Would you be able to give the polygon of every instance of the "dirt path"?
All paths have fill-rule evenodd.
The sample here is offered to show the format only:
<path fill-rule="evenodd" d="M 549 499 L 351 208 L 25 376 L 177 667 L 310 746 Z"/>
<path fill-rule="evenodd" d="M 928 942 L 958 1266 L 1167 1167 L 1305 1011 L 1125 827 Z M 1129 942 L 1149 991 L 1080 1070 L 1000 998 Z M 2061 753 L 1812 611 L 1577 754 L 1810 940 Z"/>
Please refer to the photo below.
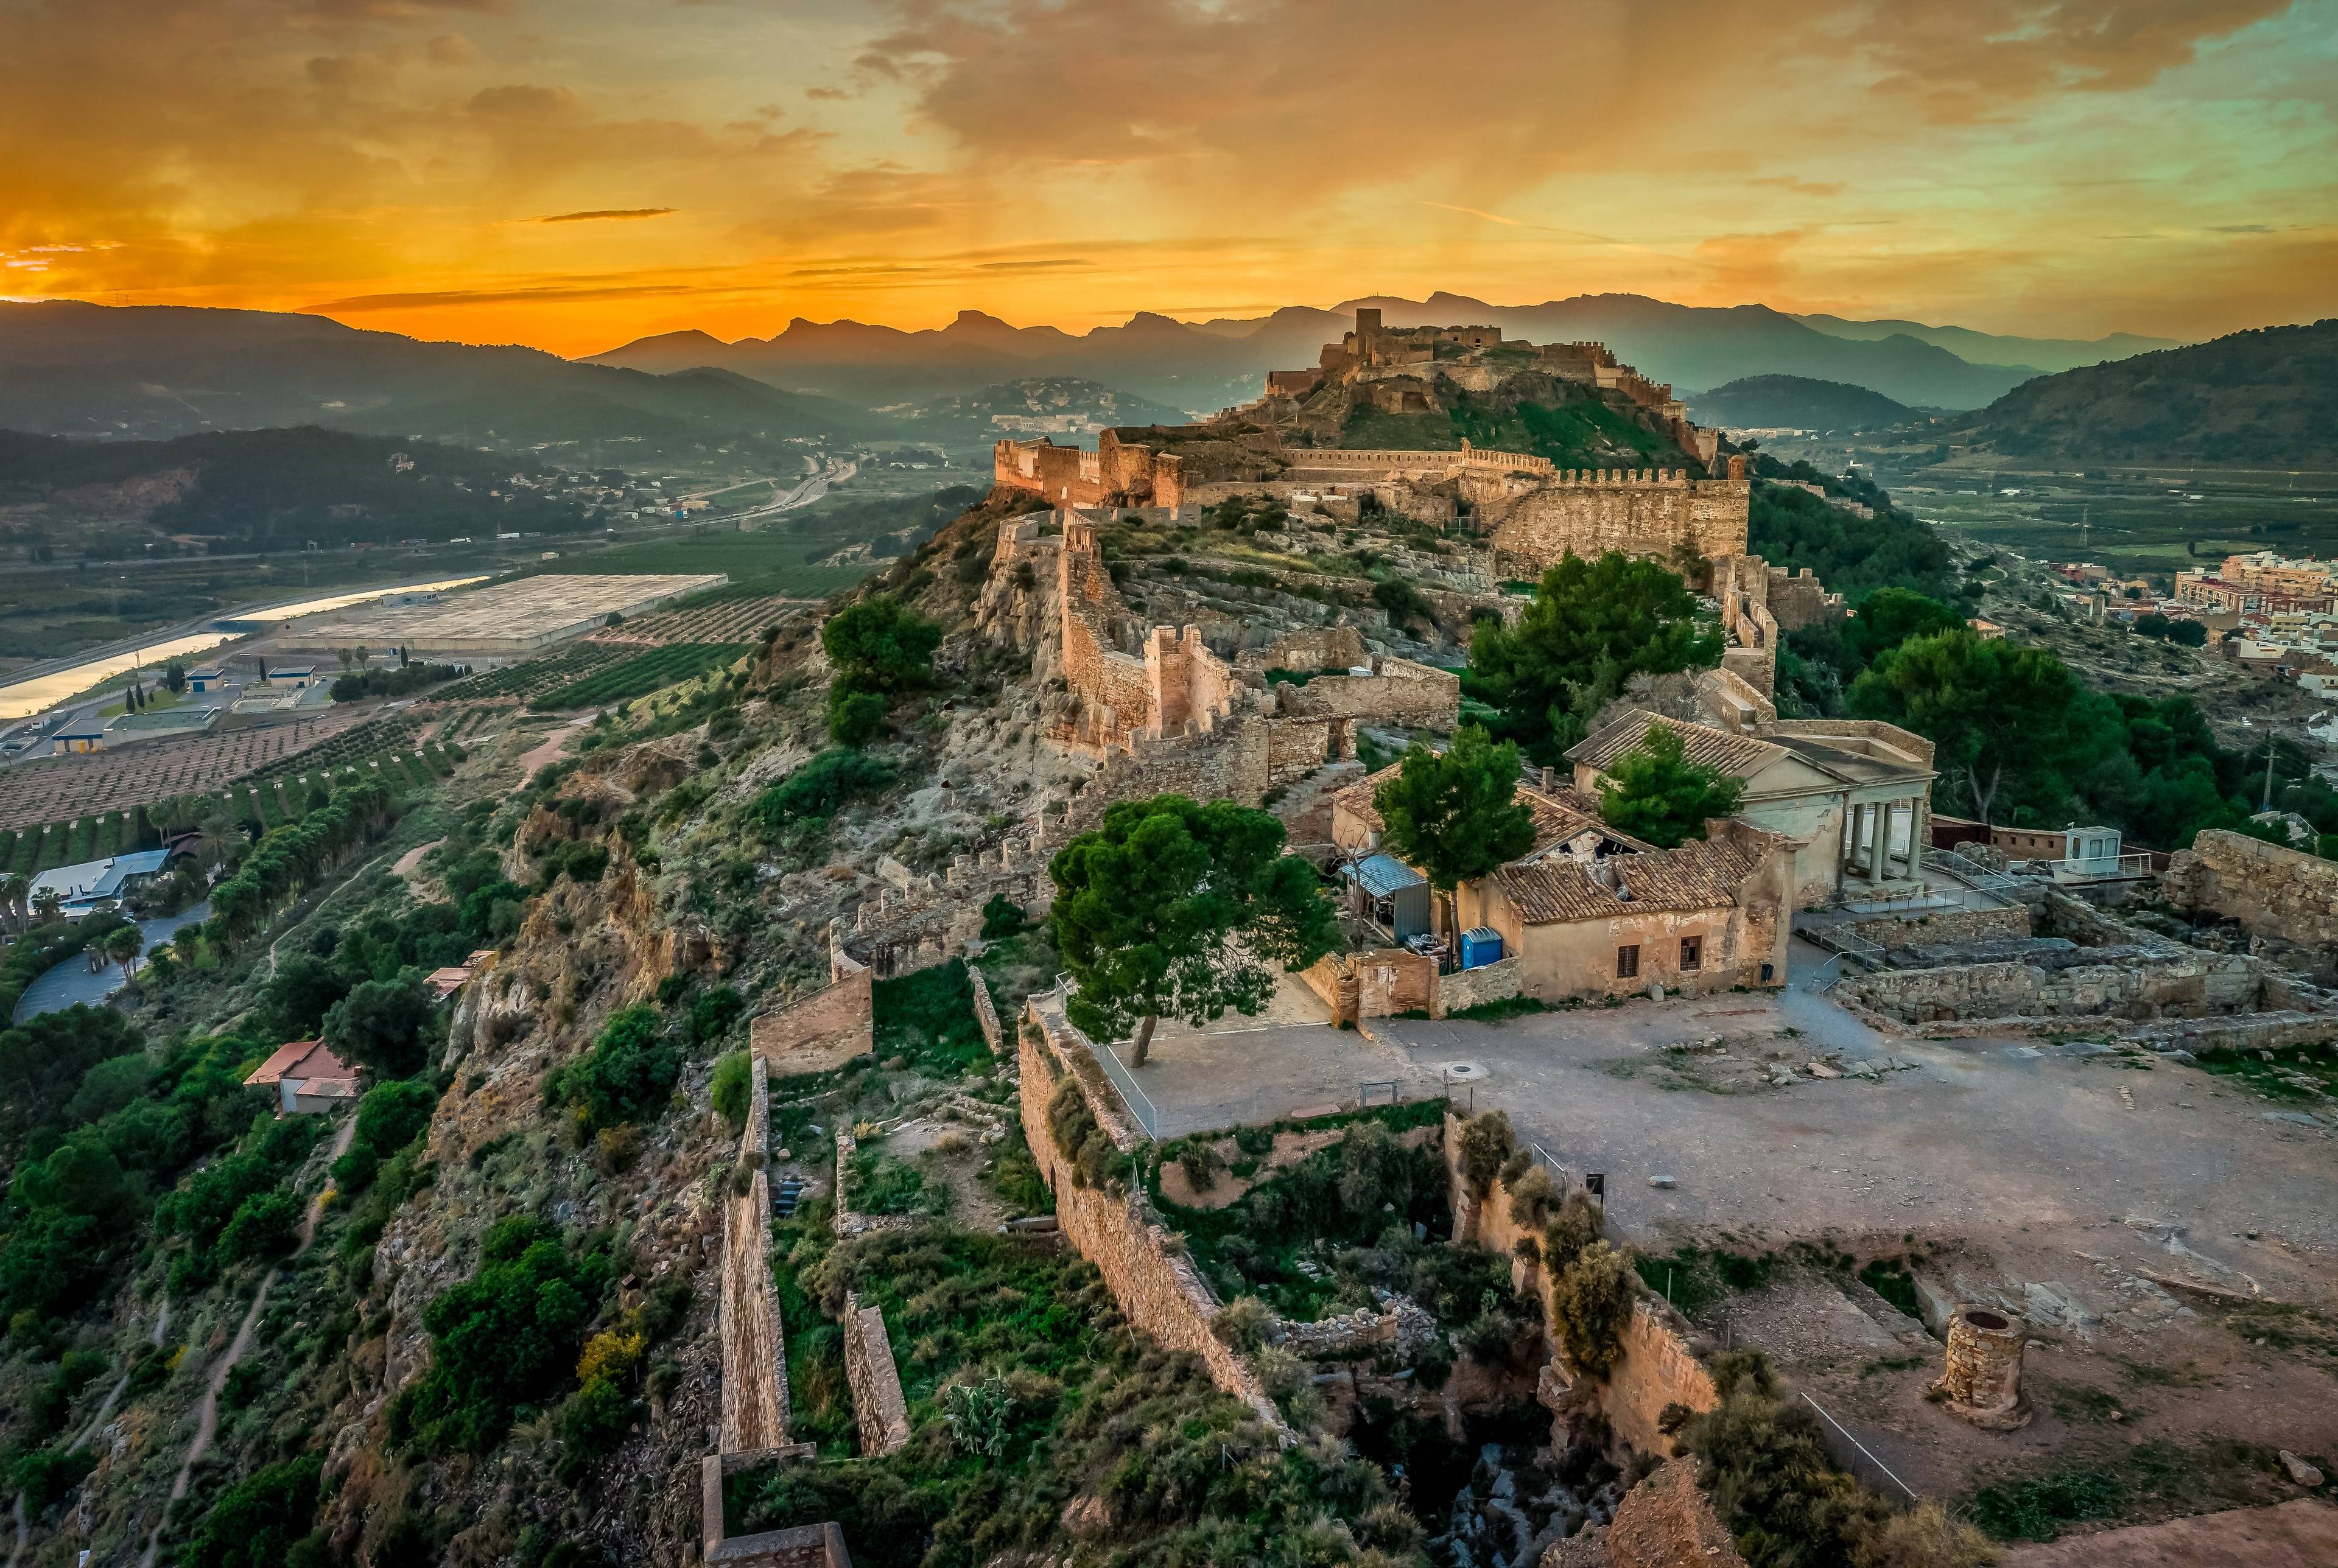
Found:
<path fill-rule="evenodd" d="M 575 730 L 592 720 L 589 714 L 572 720 L 566 725 L 550 734 L 546 739 L 521 758 L 523 787 L 533 779 L 536 773 L 558 760 Z"/>
<path fill-rule="evenodd" d="M 193 1468 L 206 1454 L 217 1431 L 219 1398 L 227 1378 L 250 1347 L 257 1321 L 282 1265 L 279 1263 L 265 1274 L 229 1348 L 211 1372 L 199 1410 L 198 1426 L 140 1560 L 140 1568 L 154 1568 L 161 1534 L 167 1522 L 170 1507 L 183 1498 L 189 1490 Z M 297 1244 L 288 1261 L 303 1254 L 312 1241 L 323 1206 L 323 1191 L 305 1210 Z M 354 1138 L 355 1116 L 343 1123 L 332 1144 L 328 1163 L 347 1152 Z"/>
<path fill-rule="evenodd" d="M 419 845 L 401 855 L 392 867 L 392 873 L 401 878 L 410 878 L 425 855 L 446 841 L 442 838 Z"/>

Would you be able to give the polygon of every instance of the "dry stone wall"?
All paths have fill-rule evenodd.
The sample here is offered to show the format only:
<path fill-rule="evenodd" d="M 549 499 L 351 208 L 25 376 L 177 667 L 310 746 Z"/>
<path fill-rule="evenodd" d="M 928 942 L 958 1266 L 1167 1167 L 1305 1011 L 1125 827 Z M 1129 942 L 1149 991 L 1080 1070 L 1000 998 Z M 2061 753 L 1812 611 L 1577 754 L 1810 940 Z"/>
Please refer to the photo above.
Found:
<path fill-rule="evenodd" d="M 752 1062 L 750 1116 L 740 1144 L 739 1161 L 752 1172 L 745 1192 L 729 1195 L 724 1206 L 725 1234 L 718 1310 L 718 1330 L 723 1355 L 721 1405 L 722 1448 L 727 1453 L 776 1450 L 786 1446 L 789 1415 L 783 1338 L 774 1284 L 768 1264 L 771 1210 L 764 1161 L 768 1137 L 769 1098 L 767 1065 L 759 1058 Z"/>
<path fill-rule="evenodd" d="M 1075 1250 L 1095 1267 L 1128 1318 L 1166 1346 L 1200 1356 L 1216 1387 L 1247 1404 L 1271 1429 L 1288 1436 L 1289 1428 L 1247 1364 L 1211 1330 L 1222 1305 L 1163 1224 L 1138 1186 L 1120 1195 L 1078 1185 L 1047 1124 L 1047 1104 L 1067 1073 L 1076 1082 L 1098 1123 L 1124 1151 L 1135 1149 L 1140 1137 L 1128 1127 L 1079 1034 L 1047 999 L 1035 997 L 1027 1008 L 1018 1034 L 1019 1095 L 1024 1131 L 1042 1177 L 1055 1195 L 1059 1229 Z"/>
<path fill-rule="evenodd" d="M 1848 923 L 1844 927 L 1856 936 L 1888 951 L 1908 946 L 1960 944 L 1991 940 L 2029 938 L 2033 933 L 2029 906 L 2018 904 L 2002 908 L 1958 910 L 1911 916 L 1885 916 Z"/>
<path fill-rule="evenodd" d="M 2220 829 L 2198 833 L 2191 848 L 2176 852 L 2162 880 L 2169 900 L 2183 908 L 2208 911 L 2237 921 L 2251 934 L 2318 946 L 2338 946 L 2338 863 Z"/>
<path fill-rule="evenodd" d="M 853 1398 L 862 1455 L 878 1455 L 892 1453 L 906 1445 L 911 1436 L 906 1404 L 881 1308 L 860 1303 L 857 1295 L 848 1294 L 844 1326 L 846 1370 Z"/>

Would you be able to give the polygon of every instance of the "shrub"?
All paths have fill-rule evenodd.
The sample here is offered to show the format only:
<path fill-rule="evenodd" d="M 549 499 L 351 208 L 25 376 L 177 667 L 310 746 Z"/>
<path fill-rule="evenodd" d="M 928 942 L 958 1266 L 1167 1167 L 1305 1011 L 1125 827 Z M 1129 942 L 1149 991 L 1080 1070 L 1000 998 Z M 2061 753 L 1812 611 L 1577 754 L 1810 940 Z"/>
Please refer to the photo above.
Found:
<path fill-rule="evenodd" d="M 827 718 L 830 739 L 839 746 L 856 749 L 866 745 L 882 730 L 886 714 L 886 699 L 878 692 L 853 690 L 840 680 L 831 684 L 827 700 Z"/>
<path fill-rule="evenodd" d="M 423 1322 L 431 1340 L 432 1366 L 400 1394 L 389 1412 L 390 1441 L 395 1449 L 486 1451 L 502 1438 L 518 1405 L 539 1404 L 566 1378 L 583 1346 L 585 1329 L 614 1277 L 614 1261 L 599 1247 L 567 1247 L 549 1224 L 522 1214 L 496 1222 L 483 1238 L 480 1266 L 472 1279 L 447 1289 L 425 1309 Z"/>
<path fill-rule="evenodd" d="M 738 991 L 728 985 L 718 985 L 709 989 L 693 1001 L 689 1011 L 689 1029 L 693 1044 L 702 1047 L 721 1040 L 746 1013 L 746 1002 Z"/>
<path fill-rule="evenodd" d="M 1505 1163 L 1518 1151 L 1515 1133 L 1504 1112 L 1494 1110 L 1475 1116 L 1463 1124 L 1459 1141 L 1459 1160 L 1463 1175 L 1481 1196 L 1491 1190 Z"/>
<path fill-rule="evenodd" d="M 1558 1187 L 1547 1168 L 1535 1164 L 1510 1184 L 1510 1218 L 1521 1229 L 1530 1230 L 1539 1226 L 1548 1211 L 1561 1201 Z"/>
<path fill-rule="evenodd" d="M 303 1455 L 263 1468 L 226 1489 L 212 1504 L 178 1555 L 179 1568 L 278 1568 L 296 1560 L 292 1548 L 310 1533 L 317 1505 L 321 1463 L 318 1455 Z"/>
<path fill-rule="evenodd" d="M 752 1054 L 742 1050 L 725 1054 L 716 1063 L 711 1082 L 710 1098 L 713 1107 L 735 1132 L 743 1129 L 750 1112 L 752 1102 Z"/>
<path fill-rule="evenodd" d="M 54 1446 L 33 1450 L 17 1458 L 10 1469 L 10 1478 L 22 1493 L 27 1515 L 35 1518 L 78 1486 L 97 1465 L 97 1455 L 88 1448 Z"/>
<path fill-rule="evenodd" d="M 1552 1296 L 1556 1328 L 1573 1367 L 1588 1377 L 1604 1377 L 1618 1358 L 1634 1302 L 1628 1260 L 1605 1241 L 1595 1241 L 1555 1275 Z"/>
<path fill-rule="evenodd" d="M 799 823 L 824 822 L 850 799 L 888 788 L 898 776 L 898 768 L 890 762 L 850 749 L 821 751 L 784 779 L 763 789 L 745 808 L 747 819 L 770 838 Z"/>
<path fill-rule="evenodd" d="M 596 1133 L 595 1161 L 598 1168 L 604 1175 L 614 1175 L 631 1168 L 639 1157 L 643 1144 L 642 1136 L 638 1129 L 628 1123 L 602 1129 Z"/>
<path fill-rule="evenodd" d="M 654 1007 L 639 1004 L 613 1014 L 601 1031 L 593 1049 L 546 1081 L 547 1095 L 578 1108 L 588 1129 L 596 1130 L 626 1122 L 653 1122 L 666 1105 L 680 1073 L 680 1055 L 667 1038 L 663 1018 Z"/>
<path fill-rule="evenodd" d="M 1015 936 L 1023 929 L 1026 917 L 1022 906 L 1001 892 L 994 895 L 984 905 L 981 935 L 985 940 L 997 940 Z"/>
<path fill-rule="evenodd" d="M 224 1261 L 239 1262 L 285 1254 L 297 1244 L 301 1211 L 300 1199 L 288 1188 L 280 1187 L 245 1200 L 219 1236 L 219 1250 Z"/>
<path fill-rule="evenodd" d="M 1242 1296 L 1226 1304 L 1212 1321 L 1213 1333 L 1221 1340 L 1236 1350 L 1247 1353 L 1257 1348 L 1264 1330 L 1274 1316 L 1271 1308 L 1256 1296 Z"/>
<path fill-rule="evenodd" d="M 1604 1212 L 1601 1206 L 1579 1188 L 1569 1191 L 1544 1230 L 1541 1252 L 1551 1279 L 1556 1279 L 1604 1233 Z"/>
<path fill-rule="evenodd" d="M 1047 1113 L 1048 1130 L 1058 1150 L 1070 1165 L 1075 1186 L 1097 1189 L 1116 1196 L 1125 1192 L 1132 1162 L 1099 1124 L 1076 1079 L 1067 1073 L 1050 1099 Z"/>

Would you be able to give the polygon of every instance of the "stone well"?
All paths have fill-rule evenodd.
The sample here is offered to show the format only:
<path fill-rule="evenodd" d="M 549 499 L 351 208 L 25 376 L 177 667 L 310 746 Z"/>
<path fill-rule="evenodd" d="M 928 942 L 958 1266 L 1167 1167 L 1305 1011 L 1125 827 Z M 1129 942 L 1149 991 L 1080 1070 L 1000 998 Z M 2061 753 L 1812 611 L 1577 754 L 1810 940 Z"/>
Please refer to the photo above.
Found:
<path fill-rule="evenodd" d="M 2010 1431 L 2027 1425 L 2032 1414 L 2020 1387 L 2021 1361 L 2026 1336 L 2019 1322 L 1990 1309 L 1966 1306 L 1957 1311 L 1949 1323 L 1944 1376 L 1931 1387 L 1950 1413 L 1987 1430 Z"/>

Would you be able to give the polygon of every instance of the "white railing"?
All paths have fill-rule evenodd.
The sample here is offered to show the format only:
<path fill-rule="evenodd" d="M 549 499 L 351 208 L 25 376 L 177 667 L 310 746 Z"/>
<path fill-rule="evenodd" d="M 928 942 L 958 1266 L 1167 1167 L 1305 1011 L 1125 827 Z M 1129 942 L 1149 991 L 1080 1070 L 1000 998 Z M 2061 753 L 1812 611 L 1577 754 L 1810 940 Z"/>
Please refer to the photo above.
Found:
<path fill-rule="evenodd" d="M 2146 852 L 2132 852 L 2111 856 L 2083 857 L 2052 861 L 2048 863 L 2056 882 L 2079 882 L 2120 879 L 2139 879 L 2152 876 L 2151 855 Z"/>

